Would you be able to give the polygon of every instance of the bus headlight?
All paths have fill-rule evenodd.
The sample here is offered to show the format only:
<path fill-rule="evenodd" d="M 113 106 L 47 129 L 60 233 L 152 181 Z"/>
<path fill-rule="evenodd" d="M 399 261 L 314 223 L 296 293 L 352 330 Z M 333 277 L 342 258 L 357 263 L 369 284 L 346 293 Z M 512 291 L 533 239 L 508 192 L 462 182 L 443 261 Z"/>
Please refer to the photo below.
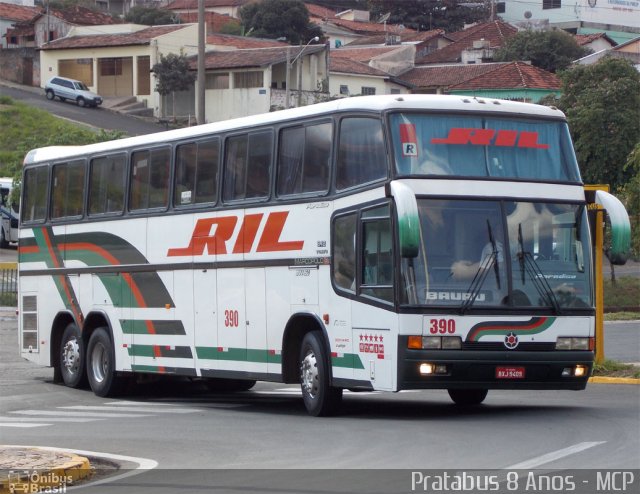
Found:
<path fill-rule="evenodd" d="M 558 337 L 556 343 L 556 350 L 580 350 L 584 351 L 593 350 L 592 338 L 584 337 Z"/>
<path fill-rule="evenodd" d="M 426 349 L 431 350 L 435 349 L 458 350 L 462 348 L 462 341 L 460 337 L 456 336 L 409 336 L 408 341 L 408 348 L 413 349 Z"/>

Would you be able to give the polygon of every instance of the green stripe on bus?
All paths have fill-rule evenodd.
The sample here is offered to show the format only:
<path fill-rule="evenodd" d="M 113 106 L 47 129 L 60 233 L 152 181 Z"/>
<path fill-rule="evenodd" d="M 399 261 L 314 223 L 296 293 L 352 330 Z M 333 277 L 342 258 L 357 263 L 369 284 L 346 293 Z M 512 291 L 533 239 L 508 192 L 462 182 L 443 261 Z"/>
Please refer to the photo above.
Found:
<path fill-rule="evenodd" d="M 340 357 L 332 357 L 331 360 L 333 366 L 338 367 L 356 369 L 365 369 L 359 356 L 356 354 L 347 353 Z"/>
<path fill-rule="evenodd" d="M 196 347 L 196 354 L 198 358 L 208 360 L 219 360 L 244 362 L 265 363 L 281 364 L 282 360 L 280 355 L 268 350 L 260 349 L 252 349 L 230 348 L 221 349 L 217 347 Z"/>

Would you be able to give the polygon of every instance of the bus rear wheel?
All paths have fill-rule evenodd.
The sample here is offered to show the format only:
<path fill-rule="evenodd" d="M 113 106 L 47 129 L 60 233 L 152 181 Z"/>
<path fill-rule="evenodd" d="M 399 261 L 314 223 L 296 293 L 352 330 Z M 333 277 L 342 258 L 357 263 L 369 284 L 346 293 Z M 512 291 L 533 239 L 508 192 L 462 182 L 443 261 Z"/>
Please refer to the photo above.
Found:
<path fill-rule="evenodd" d="M 94 331 L 89 340 L 87 352 L 87 375 L 90 387 L 96 395 L 101 397 L 114 396 L 121 392 L 124 384 L 124 379 L 115 372 L 115 355 L 114 348 L 109 335 L 105 328 L 99 328 Z"/>
<path fill-rule="evenodd" d="M 85 362 L 85 352 L 80 331 L 78 327 L 75 323 L 70 323 L 64 330 L 60 344 L 59 351 L 59 362 L 58 367 L 63 381 L 66 386 L 73 388 L 78 388 L 86 385 Z"/>
<path fill-rule="evenodd" d="M 342 388 L 336 388 L 329 385 L 329 375 L 328 361 L 320 333 L 315 330 L 306 334 L 303 339 L 300 354 L 300 380 L 303 399 L 306 408 L 309 414 L 315 416 L 328 416 L 336 412 L 341 402 L 343 392 Z"/>
<path fill-rule="evenodd" d="M 449 395 L 455 404 L 463 406 L 471 406 L 478 405 L 482 403 L 486 397 L 488 393 L 488 389 L 448 389 Z"/>

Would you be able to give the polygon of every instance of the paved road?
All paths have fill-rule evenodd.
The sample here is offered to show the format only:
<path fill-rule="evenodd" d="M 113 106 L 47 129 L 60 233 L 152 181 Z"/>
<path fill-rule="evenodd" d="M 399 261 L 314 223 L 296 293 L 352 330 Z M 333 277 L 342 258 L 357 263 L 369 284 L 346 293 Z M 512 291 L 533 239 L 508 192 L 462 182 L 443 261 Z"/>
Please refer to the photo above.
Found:
<path fill-rule="evenodd" d="M 81 108 L 71 102 L 50 101 L 46 99 L 42 89 L 20 86 L 0 80 L 0 96 L 7 96 L 47 111 L 56 116 L 64 118 L 93 127 L 109 130 L 120 130 L 131 136 L 148 134 L 165 130 L 164 126 L 100 108 Z"/>

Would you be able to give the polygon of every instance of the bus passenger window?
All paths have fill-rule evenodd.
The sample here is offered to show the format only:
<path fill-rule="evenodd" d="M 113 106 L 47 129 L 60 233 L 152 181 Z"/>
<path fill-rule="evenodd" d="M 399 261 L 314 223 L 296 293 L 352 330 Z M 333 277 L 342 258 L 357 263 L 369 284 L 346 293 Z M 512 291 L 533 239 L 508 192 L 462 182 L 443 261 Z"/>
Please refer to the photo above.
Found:
<path fill-rule="evenodd" d="M 332 268 L 334 282 L 338 287 L 351 292 L 355 292 L 356 264 L 355 246 L 356 236 L 356 213 L 346 215 L 336 218 L 333 225 Z"/>
<path fill-rule="evenodd" d="M 131 182 L 129 205 L 129 210 L 137 210 L 149 208 L 153 208 L 166 207 L 168 202 L 170 155 L 170 148 L 162 148 L 159 149 L 139 151 L 132 153 Z"/>
<path fill-rule="evenodd" d="M 255 198 L 263 198 L 269 195 L 270 173 L 272 158 L 272 132 L 260 132 L 252 134 L 232 137 L 227 140 L 225 155 L 225 172 L 223 184 L 223 200 L 228 201 Z"/>
<path fill-rule="evenodd" d="M 328 191 L 332 135 L 332 123 L 327 123 L 286 129 L 281 132 L 280 137 L 278 163 L 278 174 L 277 191 L 279 196 L 284 196 L 312 192 L 323 192 Z"/>
<path fill-rule="evenodd" d="M 124 154 L 119 156 L 106 156 L 91 160 L 90 172 L 89 215 L 122 212 L 124 208 L 124 199 L 126 183 L 126 162 Z"/>
<path fill-rule="evenodd" d="M 219 140 L 218 138 L 207 141 L 178 146 L 176 154 L 176 172 L 174 190 L 174 206 L 182 206 L 192 204 L 215 202 L 216 198 L 218 161 Z"/>
<path fill-rule="evenodd" d="M 65 163 L 54 165 L 53 170 L 52 193 L 52 207 L 51 218 L 62 218 L 83 215 L 85 164 L 83 160 L 75 162 Z"/>
<path fill-rule="evenodd" d="M 197 145 L 193 143 L 184 145 L 178 146 L 176 154 L 176 164 L 174 194 L 174 206 L 186 205 L 194 203 L 195 178 L 197 167 Z"/>
<path fill-rule="evenodd" d="M 270 173 L 272 158 L 272 142 L 273 140 L 271 132 L 262 132 L 249 135 L 249 154 L 248 159 L 247 182 L 245 198 L 255 198 L 268 196 L 270 181 Z"/>
<path fill-rule="evenodd" d="M 217 182 L 219 158 L 219 140 L 218 138 L 207 141 L 198 143 L 197 166 L 195 192 L 196 192 L 195 203 L 211 203 L 216 201 L 217 197 Z"/>
<path fill-rule="evenodd" d="M 22 222 L 29 222 L 44 221 L 46 217 L 46 205 L 48 178 L 48 166 L 41 166 L 25 170 L 23 207 L 21 208 Z"/>
<path fill-rule="evenodd" d="M 337 165 L 337 171 L 336 186 L 338 191 L 359 185 L 368 183 L 387 177 L 387 161 L 382 126 L 379 120 L 371 118 L 346 118 L 341 121 Z"/>

